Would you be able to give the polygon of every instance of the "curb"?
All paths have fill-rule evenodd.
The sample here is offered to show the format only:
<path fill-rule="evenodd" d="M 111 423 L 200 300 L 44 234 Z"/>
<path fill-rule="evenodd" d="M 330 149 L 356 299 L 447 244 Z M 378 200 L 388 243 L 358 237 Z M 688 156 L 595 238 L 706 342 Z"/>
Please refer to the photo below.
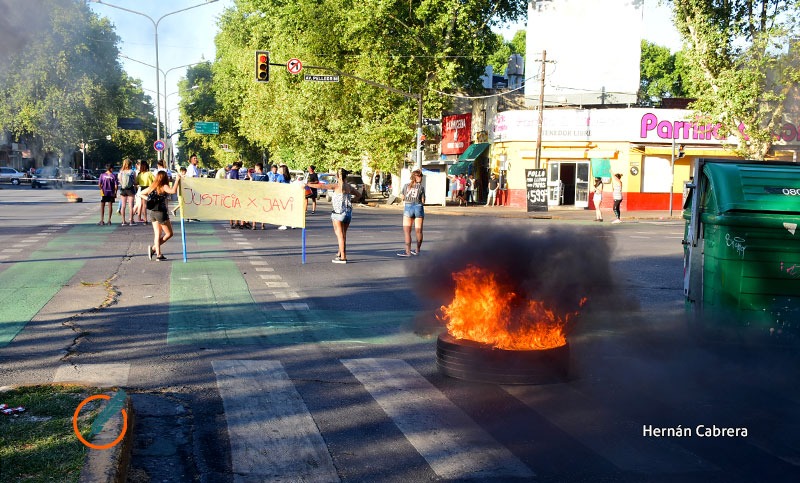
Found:
<path fill-rule="evenodd" d="M 127 414 L 127 429 L 122 441 L 118 444 L 106 450 L 89 449 L 81 471 L 79 482 L 84 483 L 95 483 L 99 482 L 112 483 L 122 483 L 126 481 L 131 458 L 133 442 L 134 416 L 131 397 L 127 395 L 123 407 Z M 93 444 L 102 445 L 111 443 L 119 436 L 123 427 L 123 420 L 121 412 L 109 418 L 101 431 L 92 440 Z"/>

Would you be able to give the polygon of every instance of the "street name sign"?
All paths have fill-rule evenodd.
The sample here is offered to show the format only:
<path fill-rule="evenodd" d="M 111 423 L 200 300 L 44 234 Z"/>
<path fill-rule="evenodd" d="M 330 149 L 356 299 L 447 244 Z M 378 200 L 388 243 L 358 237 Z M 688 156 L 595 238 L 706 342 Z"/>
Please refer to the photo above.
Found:
<path fill-rule="evenodd" d="M 340 76 L 336 75 L 305 75 L 304 78 L 305 81 L 329 82 L 340 82 Z"/>
<path fill-rule="evenodd" d="M 195 132 L 199 134 L 219 134 L 219 122 L 195 122 Z"/>

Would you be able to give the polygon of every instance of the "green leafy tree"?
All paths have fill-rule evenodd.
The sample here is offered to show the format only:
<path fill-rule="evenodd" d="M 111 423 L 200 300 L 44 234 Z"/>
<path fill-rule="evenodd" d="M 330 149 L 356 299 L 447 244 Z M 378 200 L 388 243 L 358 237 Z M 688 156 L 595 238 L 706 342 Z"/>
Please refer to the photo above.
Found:
<path fill-rule="evenodd" d="M 117 58 L 118 38 L 109 22 L 94 15 L 84 3 L 71 0 L 42 0 L 38 2 L 27 2 L 18 6 L 37 28 L 34 35 L 24 36 L 14 50 L 3 49 L 0 61 L 4 68 L 0 72 L 0 126 L 17 140 L 28 143 L 37 159 L 42 159 L 48 152 L 55 156 L 70 155 L 76 150 L 81 139 L 95 138 L 113 131 L 117 116 L 125 110 L 120 95 L 125 79 Z"/>
<path fill-rule="evenodd" d="M 800 3 L 796 0 L 672 0 L 676 26 L 683 37 L 686 47 L 686 61 L 697 68 L 689 70 L 691 77 L 687 83 L 698 99 L 692 106 L 698 113 L 699 121 L 720 122 L 725 133 L 738 135 L 739 143 L 735 150 L 742 156 L 763 160 L 770 152 L 774 141 L 773 133 L 783 122 L 788 97 L 799 80 L 797 38 L 800 33 L 797 22 L 800 17 Z"/>
<path fill-rule="evenodd" d="M 669 49 L 642 39 L 640 74 L 639 104 L 645 106 L 657 105 L 663 98 L 678 97 L 685 97 L 686 93 L 683 86 L 685 64 L 678 61 L 679 54 L 672 54 Z"/>
<path fill-rule="evenodd" d="M 217 41 L 217 60 L 214 64 L 214 90 L 221 110 L 238 134 L 276 161 L 285 162 L 293 169 L 315 163 L 322 171 L 338 166 L 359 169 L 365 160 L 375 168 L 394 171 L 403 161 L 404 155 L 413 148 L 417 114 L 417 101 L 348 77 L 335 84 L 307 82 L 281 68 L 274 68 L 268 84 L 254 82 L 254 50 L 270 50 L 272 62 L 283 63 L 292 58 L 300 58 L 306 67 L 304 74 L 334 74 L 332 70 L 313 69 L 318 66 L 337 70 L 414 95 L 423 95 L 425 115 L 438 114 L 450 106 L 451 99 L 436 93 L 476 88 L 490 54 L 497 49 L 496 38 L 491 32 L 492 22 L 516 19 L 526 12 L 526 1 L 424 0 L 411 2 L 396 0 L 368 0 L 360 2 L 345 0 L 302 0 L 291 2 L 272 0 L 237 0 L 235 6 L 223 15 Z"/>
<path fill-rule="evenodd" d="M 489 58 L 489 65 L 492 65 L 495 75 L 505 75 L 510 55 L 515 53 L 521 55 L 523 59 L 525 58 L 526 46 L 526 31 L 520 30 L 515 33 L 511 41 L 506 41 L 501 35 L 496 34 L 496 41 L 499 46 Z"/>

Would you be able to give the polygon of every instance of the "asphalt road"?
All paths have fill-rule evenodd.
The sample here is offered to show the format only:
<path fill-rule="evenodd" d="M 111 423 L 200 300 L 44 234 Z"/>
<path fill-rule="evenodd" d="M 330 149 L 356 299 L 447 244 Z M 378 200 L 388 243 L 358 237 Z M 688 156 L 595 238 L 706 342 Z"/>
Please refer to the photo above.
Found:
<path fill-rule="evenodd" d="M 182 261 L 179 235 L 165 245 L 166 262 L 148 261 L 145 250 L 153 235 L 150 227 L 95 226 L 99 218 L 96 188 L 77 189 L 85 203 L 67 203 L 61 191 L 3 185 L 0 191 L 0 385 L 73 381 L 123 387 L 134 398 L 136 440 L 129 481 L 418 481 L 437 480 L 534 481 L 708 482 L 797 481 L 800 477 L 800 390 L 797 382 L 797 349 L 721 338 L 699 338 L 685 318 L 682 294 L 682 222 L 642 221 L 616 225 L 591 223 L 592 214 L 568 220 L 501 218 L 476 210 L 469 216 L 451 216 L 433 207 L 428 210 L 422 255 L 405 260 L 394 254 L 403 248 L 398 208 L 356 207 L 348 239 L 348 265 L 331 264 L 336 248 L 325 201 L 307 221 L 307 264 L 301 264 L 301 230 L 230 230 L 224 222 L 186 223 L 188 263 Z M 536 276 L 555 285 L 577 280 L 593 294 L 570 333 L 570 378 L 564 383 L 528 386 L 503 386 L 462 381 L 438 373 L 434 342 L 440 329 L 433 315 L 441 304 L 437 283 L 442 259 L 479 263 L 508 257 L 507 239 L 484 244 L 487 235 L 511 227 L 536 234 L 519 267 L 552 267 Z M 608 246 L 610 275 L 599 279 L 597 263 Z M 538 244 L 555 227 L 565 242 Z M 736 436 L 714 434 L 714 428 L 739 428 Z"/>

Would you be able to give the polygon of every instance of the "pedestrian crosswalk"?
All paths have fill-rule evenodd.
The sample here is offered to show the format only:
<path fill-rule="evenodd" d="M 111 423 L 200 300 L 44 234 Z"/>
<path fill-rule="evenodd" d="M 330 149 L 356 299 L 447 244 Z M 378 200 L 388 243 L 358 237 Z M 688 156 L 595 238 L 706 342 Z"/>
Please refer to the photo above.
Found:
<path fill-rule="evenodd" d="M 666 481 L 718 481 L 725 473 L 713 458 L 708 460 L 672 439 L 642 437 L 643 422 L 614 406 L 587 396 L 570 383 L 541 386 L 500 386 L 473 384 L 437 384 L 403 358 L 338 358 L 326 362 L 325 371 L 309 373 L 307 366 L 291 360 L 263 359 L 213 359 L 209 367 L 224 409 L 224 422 L 230 448 L 232 482 L 300 482 L 379 481 L 386 477 L 383 468 L 415 467 L 414 475 L 425 479 L 489 481 L 595 481 L 602 479 L 637 481 L 655 476 Z M 82 383 L 103 386 L 127 386 L 131 365 L 119 364 L 65 364 L 56 370 L 54 382 Z M 459 394 L 490 401 L 486 412 L 474 410 Z M 351 459 L 371 462 L 360 478 L 354 476 Z M 371 437 L 368 449 L 358 437 L 360 433 L 381 430 Z M 366 428 L 345 436 L 347 424 Z M 502 435 L 501 427 L 522 437 L 515 440 Z M 499 426 L 485 420 L 513 418 Z M 785 453 L 774 457 L 786 466 Z M 331 425 L 331 418 L 347 420 Z M 451 389 L 458 386 L 469 388 L 465 391 Z"/>

